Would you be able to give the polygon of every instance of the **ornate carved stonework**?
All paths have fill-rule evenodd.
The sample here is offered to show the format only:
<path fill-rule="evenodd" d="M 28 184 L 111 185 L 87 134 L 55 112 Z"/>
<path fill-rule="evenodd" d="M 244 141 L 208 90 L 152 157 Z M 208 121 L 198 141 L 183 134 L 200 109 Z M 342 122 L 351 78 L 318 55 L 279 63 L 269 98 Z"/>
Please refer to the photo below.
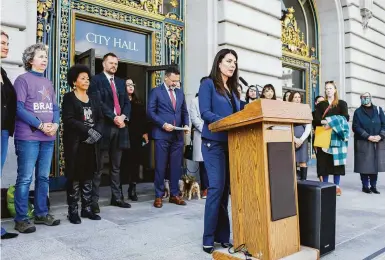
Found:
<path fill-rule="evenodd" d="M 314 90 L 317 86 L 319 71 L 318 65 L 314 64 L 312 64 L 311 67 L 311 77 L 312 87 Z"/>
<path fill-rule="evenodd" d="M 304 42 L 304 34 L 300 30 L 297 24 L 296 19 L 294 15 L 295 11 L 293 8 L 289 8 L 287 13 L 281 22 L 282 34 L 282 49 L 289 52 L 305 57 L 309 57 L 309 49 L 308 45 Z"/>
<path fill-rule="evenodd" d="M 41 42 L 47 44 L 47 35 L 51 30 L 51 23 L 53 16 L 54 7 L 53 0 L 38 0 L 37 3 L 37 32 L 36 36 L 37 38 L 37 42 Z"/>
<path fill-rule="evenodd" d="M 161 14 L 162 10 L 163 2 L 163 0 L 139 0 L 135 1 L 131 0 L 109 0 L 116 3 L 118 3 L 123 4 L 134 8 L 143 10 L 150 13 L 157 14 Z"/>
<path fill-rule="evenodd" d="M 182 34 L 183 36 L 183 28 L 172 24 L 165 24 L 165 32 L 166 54 L 166 64 L 180 64 L 181 52 L 182 47 L 183 43 Z"/>

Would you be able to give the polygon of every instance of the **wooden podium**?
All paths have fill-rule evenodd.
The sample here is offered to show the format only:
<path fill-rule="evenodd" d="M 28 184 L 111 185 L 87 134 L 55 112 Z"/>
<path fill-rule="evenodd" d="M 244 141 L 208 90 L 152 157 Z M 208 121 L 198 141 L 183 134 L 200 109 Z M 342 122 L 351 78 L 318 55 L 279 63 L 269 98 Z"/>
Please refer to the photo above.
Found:
<path fill-rule="evenodd" d="M 230 165 L 232 220 L 234 247 L 244 244 L 255 259 L 271 260 L 282 259 L 289 256 L 297 255 L 301 250 L 299 232 L 299 223 L 297 197 L 295 151 L 293 140 L 293 123 L 306 124 L 311 123 L 312 119 L 310 105 L 263 99 L 260 99 L 247 105 L 245 109 L 210 125 L 209 129 L 214 132 L 223 131 L 228 131 L 228 138 Z M 217 250 L 213 255 L 214 259 L 241 259 Z M 289 259 L 304 259 L 304 258 L 291 258 Z M 305 259 L 318 259 L 314 257 Z"/>

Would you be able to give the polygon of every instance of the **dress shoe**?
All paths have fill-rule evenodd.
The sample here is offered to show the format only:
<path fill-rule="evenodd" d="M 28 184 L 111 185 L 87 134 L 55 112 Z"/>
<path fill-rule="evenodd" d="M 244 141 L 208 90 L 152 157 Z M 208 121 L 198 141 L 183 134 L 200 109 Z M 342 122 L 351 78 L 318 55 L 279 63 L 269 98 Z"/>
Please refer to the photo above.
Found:
<path fill-rule="evenodd" d="M 10 239 L 15 238 L 19 235 L 16 233 L 10 233 L 6 232 L 5 234 L 1 235 L 1 239 Z"/>
<path fill-rule="evenodd" d="M 214 247 L 212 246 L 203 246 L 203 251 L 209 254 L 212 254 L 214 250 Z"/>
<path fill-rule="evenodd" d="M 125 202 L 122 200 L 111 200 L 111 205 L 114 206 L 120 207 L 123 208 L 131 208 L 131 205 L 130 204 Z"/>
<path fill-rule="evenodd" d="M 336 188 L 336 194 L 337 196 L 341 196 L 342 192 L 341 188 L 338 186 Z"/>
<path fill-rule="evenodd" d="M 202 199 L 206 199 L 207 197 L 208 190 L 206 189 L 205 189 L 202 194 Z"/>
<path fill-rule="evenodd" d="M 98 203 L 93 203 L 92 205 L 91 203 L 91 208 L 92 212 L 96 214 L 99 213 L 100 213 L 100 209 Z"/>
<path fill-rule="evenodd" d="M 372 187 L 369 189 L 373 192 L 372 193 L 376 194 L 380 194 L 380 193 L 377 189 L 376 187 Z"/>
<path fill-rule="evenodd" d="M 153 205 L 154 205 L 154 207 L 158 208 L 162 208 L 163 204 L 162 202 L 162 198 L 156 198 Z"/>
<path fill-rule="evenodd" d="M 181 197 L 177 196 L 171 196 L 169 200 L 170 203 L 173 203 L 177 205 L 184 205 L 182 206 L 186 205 L 186 203 Z"/>
<path fill-rule="evenodd" d="M 369 190 L 369 187 L 362 187 L 362 192 L 369 194 L 373 193 L 372 192 L 370 188 Z"/>

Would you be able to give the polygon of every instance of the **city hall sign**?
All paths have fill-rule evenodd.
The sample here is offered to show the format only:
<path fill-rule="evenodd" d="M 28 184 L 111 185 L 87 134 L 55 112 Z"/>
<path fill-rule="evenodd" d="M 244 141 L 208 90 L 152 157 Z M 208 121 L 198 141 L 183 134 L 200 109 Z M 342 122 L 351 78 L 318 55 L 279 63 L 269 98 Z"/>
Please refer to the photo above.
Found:
<path fill-rule="evenodd" d="M 81 20 L 76 20 L 75 47 L 76 52 L 84 52 L 91 48 L 95 49 L 96 56 L 101 57 L 105 54 L 111 52 L 115 53 L 119 58 L 124 60 L 143 63 L 148 63 L 147 46 L 147 35 L 106 26 Z"/>

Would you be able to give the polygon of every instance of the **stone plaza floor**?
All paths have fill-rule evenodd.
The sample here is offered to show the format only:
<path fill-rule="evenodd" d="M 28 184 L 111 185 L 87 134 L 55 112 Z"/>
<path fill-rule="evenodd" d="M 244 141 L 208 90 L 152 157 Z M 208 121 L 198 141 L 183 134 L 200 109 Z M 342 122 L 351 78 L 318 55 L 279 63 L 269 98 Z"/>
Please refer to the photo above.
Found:
<path fill-rule="evenodd" d="M 34 260 L 38 259 L 59 260 L 156 260 L 196 260 L 211 259 L 210 255 L 202 252 L 201 246 L 203 227 L 204 200 L 191 200 L 186 207 L 178 206 L 165 202 L 162 209 L 155 209 L 152 205 L 153 193 L 152 184 L 141 184 L 138 188 L 140 195 L 140 201 L 132 204 L 132 209 L 123 209 L 104 205 L 101 209 L 101 221 L 83 220 L 82 224 L 78 225 L 70 224 L 66 218 L 65 196 L 64 192 L 51 193 L 52 213 L 61 219 L 61 225 L 55 227 L 37 226 L 37 232 L 30 234 L 21 234 L 15 239 L 1 241 L 1 260 Z M 361 192 L 359 175 L 348 171 L 347 175 L 341 178 L 342 196 L 337 198 L 337 207 L 336 250 L 321 258 L 327 260 L 354 260 L 385 259 L 385 175 L 380 173 L 378 189 L 383 193 L 379 195 L 365 194 Z M 13 221 L 9 219 L 4 219 L 1 224 L 9 231 L 13 231 Z M 108 205 L 109 189 L 103 187 L 103 198 L 101 204 Z M 309 179 L 316 179 L 314 169 L 310 169 Z"/>

